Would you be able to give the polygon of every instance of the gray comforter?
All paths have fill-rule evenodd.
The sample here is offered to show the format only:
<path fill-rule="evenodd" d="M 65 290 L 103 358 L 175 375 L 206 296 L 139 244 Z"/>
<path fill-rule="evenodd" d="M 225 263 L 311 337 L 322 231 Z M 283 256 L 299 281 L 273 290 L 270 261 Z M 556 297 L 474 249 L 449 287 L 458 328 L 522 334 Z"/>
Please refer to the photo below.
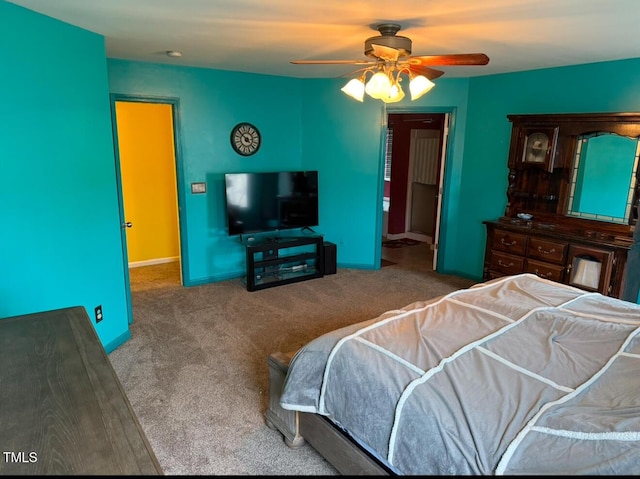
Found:
<path fill-rule="evenodd" d="M 292 360 L 281 399 L 282 408 L 325 415 L 399 474 L 640 474 L 640 313 L 638 305 L 544 280 L 529 274 L 493 280 L 431 301 L 417 302 L 374 319 L 323 335 L 303 347 Z"/>

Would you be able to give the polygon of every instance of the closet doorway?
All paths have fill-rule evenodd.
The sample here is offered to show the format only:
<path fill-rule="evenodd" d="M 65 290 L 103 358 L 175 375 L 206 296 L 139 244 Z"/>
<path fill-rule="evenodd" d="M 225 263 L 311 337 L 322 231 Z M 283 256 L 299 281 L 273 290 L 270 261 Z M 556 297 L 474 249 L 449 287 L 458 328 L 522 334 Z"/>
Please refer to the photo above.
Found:
<path fill-rule="evenodd" d="M 448 113 L 388 113 L 385 165 L 385 178 L 383 208 L 383 254 L 399 256 L 387 248 L 395 246 L 400 247 L 409 246 L 415 249 L 421 248 L 420 254 L 410 254 L 411 260 L 429 263 L 431 269 L 436 270 L 441 204 L 442 206 L 444 171 L 449 117 Z"/>
<path fill-rule="evenodd" d="M 131 306 L 130 295 L 132 287 L 144 289 L 143 281 L 149 282 L 148 287 L 153 287 L 153 282 L 171 283 L 182 285 L 182 267 L 180 241 L 180 231 L 175 128 L 175 103 L 171 101 L 122 98 L 115 97 L 113 102 L 114 120 L 114 130 L 116 138 L 118 183 L 120 191 L 125 267 L 129 274 L 127 279 L 128 301 Z"/>

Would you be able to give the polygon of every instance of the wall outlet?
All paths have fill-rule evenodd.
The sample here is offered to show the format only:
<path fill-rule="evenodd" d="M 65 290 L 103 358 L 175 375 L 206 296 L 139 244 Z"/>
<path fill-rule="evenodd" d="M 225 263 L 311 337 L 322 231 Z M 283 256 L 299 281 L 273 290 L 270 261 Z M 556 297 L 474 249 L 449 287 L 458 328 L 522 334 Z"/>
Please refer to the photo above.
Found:
<path fill-rule="evenodd" d="M 102 306 L 100 305 L 99 305 L 95 307 L 95 319 L 96 323 L 99 323 L 103 318 Z"/>

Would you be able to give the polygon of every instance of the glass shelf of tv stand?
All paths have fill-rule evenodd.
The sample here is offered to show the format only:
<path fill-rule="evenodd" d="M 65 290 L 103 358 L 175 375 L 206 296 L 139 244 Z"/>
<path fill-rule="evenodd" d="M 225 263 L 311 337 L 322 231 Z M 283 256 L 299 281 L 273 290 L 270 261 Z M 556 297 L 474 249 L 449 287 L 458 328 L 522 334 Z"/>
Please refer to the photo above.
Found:
<path fill-rule="evenodd" d="M 246 250 L 246 273 L 245 282 L 248 292 L 269 287 L 321 277 L 324 275 L 324 247 L 323 236 L 315 234 L 302 236 L 279 236 L 275 238 L 263 238 L 244 243 Z"/>
<path fill-rule="evenodd" d="M 286 284 L 322 276 L 321 272 L 314 266 L 303 263 L 271 270 L 267 268 L 262 272 L 258 271 L 254 272 L 254 285 L 255 289 L 260 289 L 268 287 L 270 285 L 277 286 L 275 285 Z M 246 285 L 248 282 L 246 276 L 244 279 Z"/>

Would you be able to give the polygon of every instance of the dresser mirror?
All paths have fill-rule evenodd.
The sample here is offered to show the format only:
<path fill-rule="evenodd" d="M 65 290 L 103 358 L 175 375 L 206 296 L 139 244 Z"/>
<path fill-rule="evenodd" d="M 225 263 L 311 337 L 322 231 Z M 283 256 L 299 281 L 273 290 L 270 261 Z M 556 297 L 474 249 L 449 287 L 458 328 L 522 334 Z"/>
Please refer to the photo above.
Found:
<path fill-rule="evenodd" d="M 577 138 L 570 183 L 566 215 L 574 217 L 623 224 L 630 223 L 636 185 L 636 176 L 638 164 L 639 144 L 638 138 L 624 136 L 609 132 L 600 132 L 581 135 Z"/>

